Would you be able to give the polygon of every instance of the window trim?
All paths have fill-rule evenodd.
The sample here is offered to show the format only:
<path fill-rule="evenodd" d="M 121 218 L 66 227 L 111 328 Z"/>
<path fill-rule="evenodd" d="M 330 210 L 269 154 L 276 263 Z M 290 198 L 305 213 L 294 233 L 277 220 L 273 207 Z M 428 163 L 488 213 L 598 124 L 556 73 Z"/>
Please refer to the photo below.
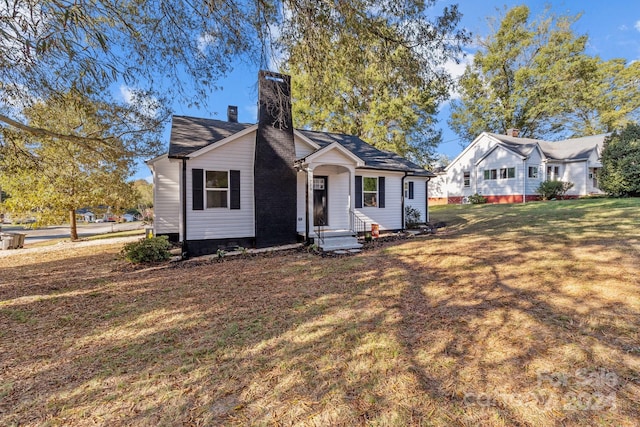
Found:
<path fill-rule="evenodd" d="M 499 169 L 499 175 L 500 179 L 515 179 L 515 167 L 503 167 Z"/>
<path fill-rule="evenodd" d="M 463 188 L 470 188 L 471 186 L 471 172 L 469 171 L 463 171 Z"/>
<path fill-rule="evenodd" d="M 230 194 L 231 190 L 230 185 L 230 170 L 205 170 L 204 175 L 204 203 L 206 209 L 230 209 Z M 209 172 L 216 173 L 225 173 L 226 175 L 227 187 L 211 187 L 207 186 L 208 181 L 207 176 Z M 209 202 L 208 195 L 209 192 L 225 192 L 226 194 L 225 206 L 209 206 Z"/>
<path fill-rule="evenodd" d="M 362 207 L 365 208 L 370 207 L 375 208 L 379 207 L 379 177 L 372 177 L 362 176 Z M 370 190 L 365 190 L 366 186 L 365 182 L 369 179 L 375 180 L 376 188 L 375 192 Z M 375 193 L 375 204 L 371 205 L 366 203 L 365 194 L 371 194 Z"/>
<path fill-rule="evenodd" d="M 528 166 L 528 178 L 531 179 L 538 179 L 539 173 L 539 167 L 537 166 Z"/>

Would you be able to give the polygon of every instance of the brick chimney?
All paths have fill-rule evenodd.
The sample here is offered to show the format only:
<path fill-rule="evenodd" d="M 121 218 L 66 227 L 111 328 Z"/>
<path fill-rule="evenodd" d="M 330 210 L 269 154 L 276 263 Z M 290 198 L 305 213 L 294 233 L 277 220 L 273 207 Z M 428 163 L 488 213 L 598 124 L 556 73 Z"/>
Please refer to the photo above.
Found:
<path fill-rule="evenodd" d="M 238 121 L 238 107 L 236 106 L 229 105 L 227 111 L 227 116 L 228 122 L 233 123 L 237 123 Z"/>
<path fill-rule="evenodd" d="M 520 129 L 514 128 L 509 128 L 511 129 L 507 129 L 506 135 L 508 136 L 515 137 L 519 137 Z"/>
<path fill-rule="evenodd" d="M 295 150 L 292 121 L 290 76 L 267 71 L 259 71 L 259 96 L 258 127 L 256 139 L 254 170 L 255 228 L 256 248 L 296 243 L 297 239 L 296 227 L 297 211 L 297 175 L 294 168 Z"/>

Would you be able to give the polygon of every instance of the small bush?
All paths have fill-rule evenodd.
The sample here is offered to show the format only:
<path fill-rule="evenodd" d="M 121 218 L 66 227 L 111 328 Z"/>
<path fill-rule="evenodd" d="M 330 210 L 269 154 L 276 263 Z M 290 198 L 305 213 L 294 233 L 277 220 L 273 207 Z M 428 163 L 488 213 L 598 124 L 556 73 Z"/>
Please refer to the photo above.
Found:
<path fill-rule="evenodd" d="M 552 180 L 550 181 L 545 181 L 540 184 L 536 191 L 541 196 L 543 200 L 549 200 L 559 198 L 563 196 L 568 190 L 574 186 L 574 184 L 570 182 Z"/>
<path fill-rule="evenodd" d="M 406 227 L 410 229 L 415 228 L 420 224 L 421 216 L 421 212 L 417 209 L 410 206 L 405 206 L 405 221 Z"/>
<path fill-rule="evenodd" d="M 145 238 L 138 241 L 129 243 L 125 245 L 121 252 L 124 258 L 133 263 L 149 263 L 166 261 L 171 257 L 169 250 L 171 245 L 168 240 L 167 236 L 158 236 L 160 237 Z"/>
<path fill-rule="evenodd" d="M 474 204 L 485 204 L 487 201 L 487 199 L 483 196 L 477 193 L 474 194 L 468 197 L 469 203 Z"/>

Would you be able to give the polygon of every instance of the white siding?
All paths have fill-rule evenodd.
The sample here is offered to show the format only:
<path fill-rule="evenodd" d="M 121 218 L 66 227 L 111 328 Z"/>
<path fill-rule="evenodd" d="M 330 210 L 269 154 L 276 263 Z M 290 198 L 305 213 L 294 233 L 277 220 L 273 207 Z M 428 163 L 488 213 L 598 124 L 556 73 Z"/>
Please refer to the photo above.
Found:
<path fill-rule="evenodd" d="M 312 146 L 298 137 L 294 137 L 295 149 L 295 155 L 296 159 L 300 159 L 305 157 L 314 152 L 316 150 Z"/>
<path fill-rule="evenodd" d="M 581 162 L 576 162 L 566 163 L 564 166 L 564 173 L 562 176 L 562 181 L 570 182 L 574 184 L 572 188 L 567 191 L 566 195 L 584 195 L 588 194 L 587 188 L 588 188 L 588 168 L 586 160 Z"/>
<path fill-rule="evenodd" d="M 368 226 L 373 223 L 379 224 L 381 230 L 394 230 L 402 228 L 402 202 L 401 198 L 402 192 L 402 179 L 403 173 L 397 173 L 382 171 L 360 170 L 356 170 L 356 175 L 360 175 L 363 177 L 376 177 L 385 176 L 385 208 L 373 207 L 365 207 L 356 209 L 356 213 L 359 218 L 368 223 Z"/>
<path fill-rule="evenodd" d="M 350 224 L 349 203 L 350 177 L 349 171 L 343 168 L 331 166 L 321 166 L 314 169 L 314 176 L 328 176 L 327 186 L 328 190 L 328 228 L 333 229 L 349 229 Z"/>
<path fill-rule="evenodd" d="M 526 191 L 526 195 L 533 195 L 537 194 L 537 188 L 539 187 L 540 183 L 544 181 L 546 172 L 543 164 L 541 156 L 538 150 L 534 150 L 530 155 L 526 162 L 524 173 L 525 173 Z M 528 178 L 528 171 L 529 167 L 533 167 L 537 168 L 538 172 L 538 178 Z"/>
<path fill-rule="evenodd" d="M 165 157 L 155 161 L 152 166 L 154 181 L 154 229 L 156 234 L 179 233 L 180 229 L 180 181 L 181 161 L 177 160 L 172 160 Z"/>
<path fill-rule="evenodd" d="M 479 194 L 487 196 L 492 195 L 509 195 L 522 194 L 523 172 L 523 161 L 519 156 L 503 148 L 499 147 L 481 162 L 477 165 L 477 176 L 478 180 L 477 191 Z M 500 179 L 500 168 L 515 168 L 515 178 Z M 484 180 L 484 170 L 491 170 L 496 168 L 497 179 Z"/>
<path fill-rule="evenodd" d="M 448 194 L 447 187 L 447 174 L 440 174 L 433 178 L 429 182 L 429 198 L 447 198 Z"/>
<path fill-rule="evenodd" d="M 477 141 L 469 150 L 465 152 L 451 164 L 447 170 L 447 195 L 450 197 L 470 196 L 478 192 L 477 185 L 478 180 L 483 178 L 475 173 L 475 164 L 493 145 L 488 136 L 483 135 L 481 139 Z M 464 187 L 464 172 L 470 172 L 470 187 Z"/>
<path fill-rule="evenodd" d="M 187 161 L 187 240 L 212 239 L 250 237 L 255 237 L 254 206 L 254 154 L 256 134 L 253 132 L 193 159 Z M 215 170 L 219 171 L 240 170 L 240 210 L 232 210 L 228 208 L 206 208 L 206 202 L 204 210 L 192 211 L 192 169 Z"/>
<path fill-rule="evenodd" d="M 303 171 L 299 171 L 297 174 L 297 220 L 296 222 L 297 232 L 303 234 L 306 232 L 306 192 L 307 174 Z"/>
<path fill-rule="evenodd" d="M 405 198 L 405 207 L 408 206 L 418 210 L 420 213 L 420 222 L 426 222 L 426 201 L 427 188 L 426 179 L 422 178 L 412 177 L 405 178 L 405 182 L 414 182 L 414 199 Z"/>

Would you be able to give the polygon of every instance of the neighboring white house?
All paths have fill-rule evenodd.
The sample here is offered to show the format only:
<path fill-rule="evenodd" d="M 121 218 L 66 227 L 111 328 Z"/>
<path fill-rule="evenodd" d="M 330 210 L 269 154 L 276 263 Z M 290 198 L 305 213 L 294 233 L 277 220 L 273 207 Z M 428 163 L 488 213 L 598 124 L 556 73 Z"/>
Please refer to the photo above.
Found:
<path fill-rule="evenodd" d="M 381 230 L 399 230 L 404 228 L 404 212 L 406 205 L 420 210 L 422 222 L 428 221 L 427 184 L 433 174 L 394 153 L 378 150 L 355 136 L 292 129 L 288 76 L 262 71 L 259 77 L 259 124 L 237 123 L 237 109 L 230 107 L 229 121 L 173 116 L 169 149 L 168 153 L 147 162 L 154 175 L 154 230 L 156 235 L 166 235 L 183 244 L 183 250 L 190 255 L 214 253 L 219 249 L 236 246 L 263 247 L 306 241 L 317 241 L 323 246 L 325 237 L 352 237 L 359 232 L 370 231 L 372 224 L 377 224 Z"/>
<path fill-rule="evenodd" d="M 483 132 L 446 167 L 445 172 L 435 177 L 430 185 L 429 201 L 433 204 L 442 203 L 457 204 L 466 202 L 471 195 L 479 194 L 485 197 L 488 203 L 514 203 L 540 199 L 536 191 L 541 182 L 549 180 L 557 180 L 571 182 L 574 186 L 567 192 L 566 197 L 576 197 L 603 193 L 598 186 L 598 177 L 601 167 L 600 154 L 607 134 L 571 139 L 554 142 L 518 137 L 516 130 L 512 130 L 510 135 L 505 135 Z"/>

